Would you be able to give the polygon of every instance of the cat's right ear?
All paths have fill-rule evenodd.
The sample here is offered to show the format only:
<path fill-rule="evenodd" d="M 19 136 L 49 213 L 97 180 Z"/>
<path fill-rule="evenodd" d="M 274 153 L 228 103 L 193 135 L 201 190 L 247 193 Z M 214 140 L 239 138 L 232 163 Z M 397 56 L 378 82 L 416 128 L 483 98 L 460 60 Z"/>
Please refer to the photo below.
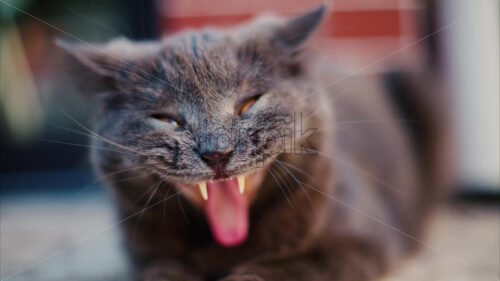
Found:
<path fill-rule="evenodd" d="M 103 46 L 93 45 L 89 43 L 77 43 L 64 41 L 60 39 L 56 39 L 55 44 L 64 50 L 69 54 L 68 61 L 70 61 L 72 66 L 82 66 L 87 70 L 94 73 L 97 76 L 119 79 L 119 69 L 125 62 L 120 59 L 117 54 L 113 54 L 107 45 Z"/>
<path fill-rule="evenodd" d="M 80 88 L 82 92 L 96 94 L 102 94 L 116 90 L 116 86 L 120 79 L 120 70 L 124 64 L 117 55 L 112 53 L 108 46 L 103 46 L 81 43 L 69 42 L 58 39 L 54 43 L 69 54 L 64 58 L 65 64 L 69 66 L 67 74 L 75 84 L 76 87 Z"/>
<path fill-rule="evenodd" d="M 89 87 L 94 91 L 112 91 L 117 83 L 122 82 L 126 82 L 129 76 L 137 66 L 138 61 L 145 57 L 150 52 L 152 45 L 143 43 L 135 43 L 123 38 L 112 40 L 112 41 L 104 45 L 95 45 L 88 43 L 79 43 L 69 42 L 58 39 L 55 43 L 69 54 L 67 63 L 71 68 L 74 76 L 82 83 L 84 87 Z"/>

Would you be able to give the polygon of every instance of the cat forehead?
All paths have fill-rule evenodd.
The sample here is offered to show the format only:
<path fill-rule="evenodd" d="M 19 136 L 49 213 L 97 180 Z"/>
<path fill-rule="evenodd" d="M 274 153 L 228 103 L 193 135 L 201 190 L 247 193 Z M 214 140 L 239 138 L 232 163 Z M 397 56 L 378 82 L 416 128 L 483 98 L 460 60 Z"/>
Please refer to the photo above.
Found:
<path fill-rule="evenodd" d="M 161 43 L 162 47 L 166 50 L 188 51 L 195 57 L 199 56 L 198 50 L 203 49 L 213 49 L 225 45 L 230 44 L 234 42 L 228 32 L 221 30 L 207 28 L 199 30 L 186 30 L 179 33 L 164 37 Z"/>
<path fill-rule="evenodd" d="M 241 46 L 237 45 L 230 37 L 206 32 L 186 32 L 163 42 L 161 50 L 144 62 L 154 75 L 145 81 L 147 85 L 140 85 L 153 91 L 162 92 L 167 96 L 171 94 L 181 97 L 185 94 L 194 95 L 199 94 L 206 98 L 216 98 L 222 95 L 227 96 L 236 91 L 248 90 L 250 85 L 261 72 L 258 65 L 254 63 L 247 63 L 242 56 Z M 264 81 L 261 77 L 258 81 Z"/>

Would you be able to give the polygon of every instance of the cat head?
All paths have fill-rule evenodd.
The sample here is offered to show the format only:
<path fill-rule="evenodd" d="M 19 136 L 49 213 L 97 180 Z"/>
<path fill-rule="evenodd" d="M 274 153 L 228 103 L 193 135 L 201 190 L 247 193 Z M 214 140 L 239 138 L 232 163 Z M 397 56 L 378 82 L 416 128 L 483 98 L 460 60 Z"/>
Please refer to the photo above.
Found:
<path fill-rule="evenodd" d="M 302 53 L 306 41 L 317 27 L 325 11 L 325 6 L 292 18 L 269 16 L 261 17 L 245 25 L 231 29 L 208 29 L 181 32 L 153 42 L 132 42 L 126 39 L 116 39 L 103 46 L 59 42 L 60 46 L 72 55 L 83 67 L 80 73 L 85 83 L 97 86 L 98 95 L 102 97 L 102 110 L 96 121 L 96 131 L 99 135 L 98 141 L 111 149 L 126 152 L 117 154 L 96 150 L 97 162 L 103 165 L 117 162 L 146 167 L 150 171 L 166 181 L 187 184 L 230 178 L 259 170 L 284 150 L 283 137 L 293 119 L 294 113 L 301 110 L 304 96 L 313 90 L 308 80 Z"/>

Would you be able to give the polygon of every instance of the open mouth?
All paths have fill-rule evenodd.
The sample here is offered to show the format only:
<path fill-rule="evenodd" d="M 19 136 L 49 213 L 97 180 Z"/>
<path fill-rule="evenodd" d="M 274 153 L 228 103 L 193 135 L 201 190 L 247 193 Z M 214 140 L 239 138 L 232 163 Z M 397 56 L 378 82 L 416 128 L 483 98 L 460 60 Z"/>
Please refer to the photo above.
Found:
<path fill-rule="evenodd" d="M 215 239 L 220 244 L 226 246 L 234 246 L 243 242 L 246 238 L 248 234 L 248 212 L 249 200 L 245 193 L 245 175 L 241 175 L 228 179 L 220 179 L 216 181 L 205 181 L 198 184 L 199 190 L 201 195 L 204 200 L 203 208 Z"/>
<path fill-rule="evenodd" d="M 266 165 L 242 174 L 232 176 L 223 178 L 214 178 L 193 184 L 194 183 L 187 183 L 177 182 L 177 187 L 183 193 L 184 197 L 203 212 L 212 233 L 213 238 L 219 245 L 227 247 L 236 246 L 244 242 L 248 236 L 249 232 L 249 209 L 251 202 L 255 199 L 267 173 L 268 163 Z"/>
<path fill-rule="evenodd" d="M 207 181 L 203 181 L 198 184 L 199 189 L 200 193 L 204 200 L 208 200 L 208 186 Z M 236 177 L 237 183 L 237 187 L 240 193 L 240 194 L 244 194 L 245 188 L 245 177 L 244 175 L 240 175 Z M 225 178 L 209 181 L 208 182 L 210 185 L 217 184 L 223 182 L 233 181 L 235 177 L 233 177 L 229 179 Z"/>

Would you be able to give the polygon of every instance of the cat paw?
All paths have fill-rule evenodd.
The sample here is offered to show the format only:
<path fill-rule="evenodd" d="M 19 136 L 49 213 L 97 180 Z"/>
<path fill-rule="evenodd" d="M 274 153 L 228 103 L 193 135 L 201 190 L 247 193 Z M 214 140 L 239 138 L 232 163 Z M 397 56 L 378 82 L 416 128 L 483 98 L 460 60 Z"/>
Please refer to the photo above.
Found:
<path fill-rule="evenodd" d="M 265 281 L 264 279 L 259 276 L 255 274 L 234 274 L 226 277 L 219 281 Z"/>
<path fill-rule="evenodd" d="M 169 262 L 161 262 L 148 267 L 141 273 L 138 281 L 202 281 L 203 279 L 190 270 L 184 266 L 180 264 Z"/>

